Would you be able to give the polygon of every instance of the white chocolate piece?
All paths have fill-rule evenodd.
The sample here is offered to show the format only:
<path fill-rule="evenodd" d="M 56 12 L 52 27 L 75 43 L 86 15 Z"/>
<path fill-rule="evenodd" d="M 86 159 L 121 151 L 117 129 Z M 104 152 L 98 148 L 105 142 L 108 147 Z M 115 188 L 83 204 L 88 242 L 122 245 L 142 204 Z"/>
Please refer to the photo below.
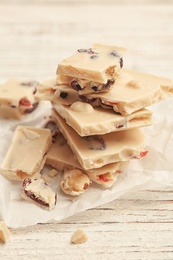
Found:
<path fill-rule="evenodd" d="M 66 139 L 69 145 L 76 156 L 79 162 L 85 170 L 102 167 L 104 165 L 115 162 L 122 161 L 127 161 L 132 158 L 140 158 L 143 151 L 145 145 L 144 143 L 145 139 L 143 133 L 138 129 L 133 129 L 124 131 L 114 132 L 103 135 L 82 137 L 77 134 L 65 121 L 54 109 L 52 115 L 56 123 L 63 135 Z"/>
<path fill-rule="evenodd" d="M 85 192 L 88 188 L 91 183 L 91 182 L 87 175 L 84 174 L 81 170 L 77 169 L 71 169 L 73 170 L 69 170 L 65 172 L 64 171 L 63 177 L 61 181 L 61 188 L 64 193 L 73 196 L 77 196 Z"/>
<path fill-rule="evenodd" d="M 86 242 L 88 239 L 87 235 L 81 230 L 76 230 L 72 236 L 71 238 L 71 242 L 75 244 L 80 244 Z"/>
<path fill-rule="evenodd" d="M 34 97 L 34 93 L 36 92 L 36 88 L 38 84 L 36 81 L 27 81 L 29 82 L 13 79 L 15 80 L 10 80 L 5 83 L 0 85 L 0 117 L 7 119 L 11 118 L 16 119 L 20 119 L 25 115 L 23 114 L 31 113 L 36 108 L 37 104 Z"/>
<path fill-rule="evenodd" d="M 124 170 L 127 166 L 129 162 L 119 162 L 111 163 L 102 167 L 97 169 L 85 170 L 81 166 L 64 138 L 60 133 L 56 138 L 56 139 L 55 143 L 53 143 L 47 154 L 46 159 L 46 164 L 47 164 L 58 170 L 62 171 L 72 169 L 80 169 L 86 174 L 89 176 L 90 180 L 99 184 L 106 188 L 112 186 L 117 179 L 117 178 Z"/>
<path fill-rule="evenodd" d="M 28 177 L 39 178 L 40 176 L 40 172 L 43 167 L 45 162 L 46 156 L 45 156 L 48 150 L 52 143 L 52 138 L 51 131 L 48 129 L 36 128 L 24 126 L 18 126 L 15 130 L 12 140 L 11 144 L 7 152 L 3 162 L 1 166 L 1 172 L 8 178 L 12 180 L 22 180 Z"/>
<path fill-rule="evenodd" d="M 144 126 L 151 125 L 152 123 L 151 119 L 152 113 L 151 111 L 145 109 L 138 111 L 126 116 L 123 116 L 114 112 L 113 111 L 98 107 L 93 108 L 90 104 L 78 101 L 69 106 L 65 106 L 58 104 L 54 104 L 53 107 L 80 136 L 86 136 L 99 134 L 104 134 L 112 132 L 120 131 Z"/>
<path fill-rule="evenodd" d="M 82 169 L 82 167 L 79 163 L 69 146 L 68 147 L 66 139 L 61 135 L 63 134 L 59 134 L 56 138 L 55 141 L 50 148 L 47 154 L 46 159 L 46 164 L 51 166 L 56 169 L 60 171 L 76 168 Z"/>
<path fill-rule="evenodd" d="M 88 170 L 85 170 L 86 175 L 87 174 L 91 181 L 92 181 L 104 187 L 105 188 L 110 188 L 117 180 L 119 175 L 122 174 L 125 169 L 126 169 L 129 162 L 130 161 L 120 161 L 122 162 L 117 162 L 108 164 L 103 166 L 100 168 Z"/>
<path fill-rule="evenodd" d="M 35 98 L 35 100 L 39 101 L 41 100 L 52 101 L 54 96 L 55 91 L 57 87 L 56 84 L 57 86 L 56 82 L 56 78 L 53 78 L 46 80 L 42 82 L 37 86 L 37 90 L 34 96 Z"/>
<path fill-rule="evenodd" d="M 116 80 L 113 86 L 110 91 L 105 93 L 93 94 L 87 95 L 88 98 L 98 98 L 98 94 L 101 101 L 105 108 L 106 106 L 111 107 L 117 112 L 121 113 L 123 115 L 127 115 L 158 102 L 172 95 L 173 95 L 173 81 L 169 79 L 156 76 L 132 70 L 122 69 L 120 76 Z"/>
<path fill-rule="evenodd" d="M 75 54 L 68 58 L 60 62 L 57 69 L 57 75 L 65 75 L 70 76 L 76 78 L 86 79 L 94 82 L 105 83 L 110 79 L 111 80 L 118 76 L 120 72 L 122 65 L 122 56 L 125 52 L 125 49 L 123 48 L 112 46 L 108 46 L 99 44 L 95 44 L 89 49 L 79 49 Z"/>
<path fill-rule="evenodd" d="M 4 221 L 0 221 L 0 240 L 4 242 L 5 243 L 9 241 L 10 234 L 9 230 Z"/>
<path fill-rule="evenodd" d="M 42 207 L 45 209 L 51 210 L 55 207 L 57 198 L 56 194 L 46 183 L 43 179 L 32 179 L 28 178 L 30 179 L 25 179 L 23 183 L 23 193 L 20 195 L 26 200 L 32 202 L 37 205 Z"/>
<path fill-rule="evenodd" d="M 160 101 L 172 95 L 173 95 L 173 81 L 169 79 L 156 76 L 132 70 L 122 69 L 120 76 L 116 80 L 113 86 L 109 91 L 110 92 L 84 95 L 80 95 L 80 93 L 71 88 L 68 84 L 64 85 L 57 85 L 52 86 L 53 91 L 52 94 L 51 101 L 57 104 L 70 105 L 77 101 L 87 102 L 93 106 L 100 106 L 104 108 L 104 109 L 113 110 L 124 115 L 131 114 L 135 112 Z M 45 100 L 47 99 L 45 93 Z"/>

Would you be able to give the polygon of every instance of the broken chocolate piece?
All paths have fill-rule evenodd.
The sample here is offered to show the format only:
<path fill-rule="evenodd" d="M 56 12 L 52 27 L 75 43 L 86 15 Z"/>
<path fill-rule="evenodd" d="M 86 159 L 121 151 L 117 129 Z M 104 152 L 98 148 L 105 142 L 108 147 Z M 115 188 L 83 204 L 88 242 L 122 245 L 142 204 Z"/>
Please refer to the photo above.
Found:
<path fill-rule="evenodd" d="M 52 190 L 46 183 L 43 179 L 32 179 L 28 178 L 23 181 L 23 187 L 22 185 L 23 190 L 22 197 L 27 200 L 32 201 L 37 204 L 37 205 L 42 206 L 46 209 L 52 210 L 55 206 L 56 205 L 57 197 L 56 193 L 52 191 Z"/>
<path fill-rule="evenodd" d="M 76 196 L 80 195 L 80 194 L 85 192 L 88 188 L 91 182 L 87 175 L 84 174 L 81 170 L 77 169 L 71 169 L 73 170 L 69 170 L 64 173 L 61 183 L 61 188 L 63 191 L 65 193 L 69 195 Z"/>
<path fill-rule="evenodd" d="M 101 83 L 106 84 L 109 79 L 115 79 L 120 73 L 121 66 L 120 65 L 120 59 L 126 50 L 123 48 L 113 46 L 109 46 L 98 44 L 93 44 L 92 48 L 84 49 L 79 49 L 75 54 L 70 57 L 65 59 L 59 63 L 57 70 L 57 75 L 66 75 L 74 78 L 87 79 L 85 80 Z M 116 55 L 110 55 L 110 53 L 115 53 L 116 51 Z M 80 90 L 79 86 L 76 87 Z M 77 86 L 72 86 L 75 87 Z"/>

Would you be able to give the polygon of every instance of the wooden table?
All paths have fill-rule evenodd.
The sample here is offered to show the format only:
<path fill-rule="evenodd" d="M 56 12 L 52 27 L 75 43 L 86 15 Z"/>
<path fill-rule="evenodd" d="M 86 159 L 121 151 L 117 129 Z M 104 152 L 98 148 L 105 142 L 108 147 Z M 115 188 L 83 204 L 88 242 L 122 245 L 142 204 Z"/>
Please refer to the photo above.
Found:
<path fill-rule="evenodd" d="M 94 42 L 120 45 L 128 48 L 130 55 L 127 65 L 134 68 L 172 78 L 173 58 L 173 6 L 172 1 L 134 1 L 134 5 L 129 1 L 78 1 L 29 1 L 11 1 L 0 0 L 0 79 L 4 80 L 13 77 L 40 79 L 54 76 L 58 62 L 63 58 L 71 54 L 78 48 L 88 47 Z M 159 190 L 149 190 L 136 193 L 129 193 L 114 201 L 105 205 L 79 213 L 74 216 L 57 223 L 40 224 L 31 227 L 11 229 L 11 241 L 5 245 L 0 245 L 0 259 L 4 260 L 51 259 L 119 259 L 147 259 L 164 260 L 173 259 L 173 193 L 171 188 L 163 187 Z M 71 236 L 76 229 L 82 229 L 88 236 L 88 240 L 85 244 L 75 245 L 70 243 Z"/>

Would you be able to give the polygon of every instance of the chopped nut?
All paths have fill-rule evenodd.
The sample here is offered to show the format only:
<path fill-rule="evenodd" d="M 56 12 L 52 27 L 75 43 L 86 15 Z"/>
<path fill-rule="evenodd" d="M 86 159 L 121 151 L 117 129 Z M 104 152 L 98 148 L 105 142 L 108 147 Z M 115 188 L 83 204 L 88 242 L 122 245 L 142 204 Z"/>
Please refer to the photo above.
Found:
<path fill-rule="evenodd" d="M 76 102 L 74 102 L 70 107 L 71 110 L 77 112 L 92 112 L 93 110 L 93 108 L 90 104 L 78 101 Z"/>
<path fill-rule="evenodd" d="M 53 178 L 54 177 L 57 175 L 58 175 L 58 171 L 54 169 L 52 169 L 52 171 L 51 169 L 48 175 L 48 176 Z"/>
<path fill-rule="evenodd" d="M 88 188 L 91 182 L 87 175 L 83 174 L 84 173 L 80 170 L 78 169 L 74 169 L 72 170 L 67 170 L 64 174 L 61 183 L 61 188 L 63 191 L 65 193 L 69 195 L 75 196 L 80 195 L 80 194 L 85 192 Z"/>
<path fill-rule="evenodd" d="M 4 221 L 0 221 L 0 240 L 1 240 L 5 243 L 9 241 L 10 234 L 9 230 Z"/>
<path fill-rule="evenodd" d="M 128 86 L 138 88 L 144 88 L 145 87 L 144 83 L 138 80 L 132 80 L 128 82 Z"/>
<path fill-rule="evenodd" d="M 72 235 L 71 242 L 75 244 L 78 244 L 86 242 L 88 239 L 87 235 L 81 230 L 76 230 L 78 231 L 74 231 L 76 232 Z"/>

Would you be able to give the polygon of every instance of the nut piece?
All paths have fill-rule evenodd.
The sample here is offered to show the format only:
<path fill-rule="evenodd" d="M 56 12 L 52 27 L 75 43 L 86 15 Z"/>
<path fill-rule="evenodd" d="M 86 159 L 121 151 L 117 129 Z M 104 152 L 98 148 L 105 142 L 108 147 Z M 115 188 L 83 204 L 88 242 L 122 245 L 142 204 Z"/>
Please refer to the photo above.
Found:
<path fill-rule="evenodd" d="M 52 210 L 55 207 L 57 198 L 56 193 L 51 190 L 51 189 L 46 183 L 43 179 L 32 179 L 28 178 L 23 181 L 23 193 L 21 196 L 26 200 L 31 201 L 38 205 L 43 207 L 46 209 Z"/>
<path fill-rule="evenodd" d="M 138 80 L 132 80 L 128 82 L 128 86 L 136 88 L 145 88 L 145 84 L 142 82 Z"/>
<path fill-rule="evenodd" d="M 94 110 L 92 106 L 90 104 L 81 102 L 80 101 L 76 101 L 78 102 L 73 103 L 70 107 L 71 110 L 77 112 L 92 112 Z"/>
<path fill-rule="evenodd" d="M 81 230 L 76 230 L 78 231 L 74 231 L 76 232 L 72 235 L 71 242 L 75 244 L 78 244 L 86 242 L 88 239 L 87 235 Z"/>
<path fill-rule="evenodd" d="M 9 241 L 10 234 L 9 230 L 4 221 L 0 221 L 0 240 L 1 240 L 5 243 Z"/>
<path fill-rule="evenodd" d="M 52 169 L 52 171 L 51 169 L 48 175 L 48 176 L 52 178 L 56 176 L 57 174 L 58 176 L 58 171 L 54 169 Z"/>
<path fill-rule="evenodd" d="M 63 191 L 65 193 L 69 195 L 75 196 L 80 195 L 80 194 L 85 192 L 88 188 L 91 182 L 87 175 L 83 174 L 83 173 L 81 170 L 77 169 L 72 169 L 74 170 L 69 170 L 64 173 L 61 183 L 61 188 Z"/>

